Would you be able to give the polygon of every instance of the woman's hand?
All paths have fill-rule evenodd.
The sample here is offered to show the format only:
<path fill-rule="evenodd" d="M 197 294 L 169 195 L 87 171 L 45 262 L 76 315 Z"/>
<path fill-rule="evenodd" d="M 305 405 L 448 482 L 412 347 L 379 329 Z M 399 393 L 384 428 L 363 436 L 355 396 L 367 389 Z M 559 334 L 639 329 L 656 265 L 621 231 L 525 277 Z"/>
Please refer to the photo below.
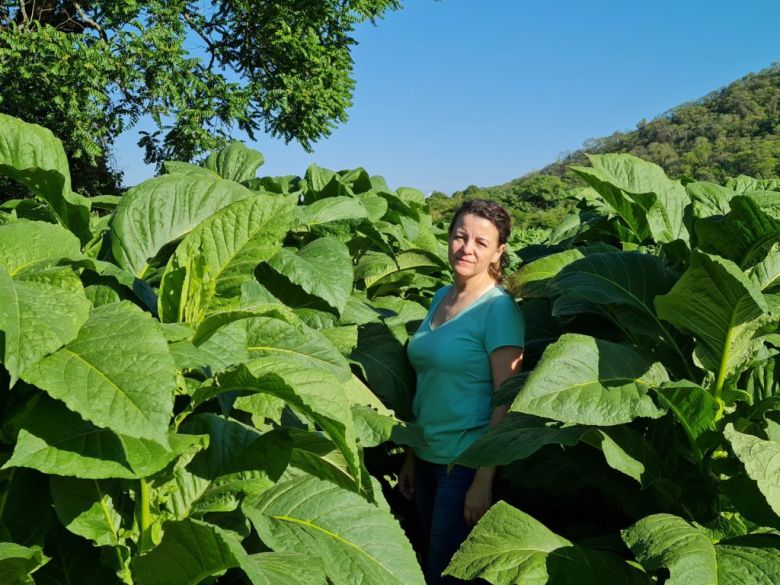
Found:
<path fill-rule="evenodd" d="M 414 498 L 414 453 L 410 449 L 406 454 L 405 460 L 399 473 L 398 484 L 401 494 L 406 498 L 410 500 Z"/>
<path fill-rule="evenodd" d="M 489 474 L 479 473 L 484 470 L 479 470 L 465 496 L 464 513 L 464 520 L 468 526 L 472 526 L 476 524 L 492 505 L 492 473 Z"/>

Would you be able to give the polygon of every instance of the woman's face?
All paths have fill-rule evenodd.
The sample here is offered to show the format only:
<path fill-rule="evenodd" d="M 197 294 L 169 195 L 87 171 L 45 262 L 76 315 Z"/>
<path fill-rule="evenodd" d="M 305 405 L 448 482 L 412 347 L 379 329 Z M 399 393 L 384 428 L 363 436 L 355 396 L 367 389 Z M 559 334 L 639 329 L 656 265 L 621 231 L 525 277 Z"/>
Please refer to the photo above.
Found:
<path fill-rule="evenodd" d="M 499 245 L 499 232 L 495 225 L 488 219 L 469 213 L 463 213 L 457 218 L 449 237 L 449 262 L 456 275 L 465 278 L 469 278 L 487 273 L 491 264 L 498 261 L 505 248 L 504 244 Z"/>

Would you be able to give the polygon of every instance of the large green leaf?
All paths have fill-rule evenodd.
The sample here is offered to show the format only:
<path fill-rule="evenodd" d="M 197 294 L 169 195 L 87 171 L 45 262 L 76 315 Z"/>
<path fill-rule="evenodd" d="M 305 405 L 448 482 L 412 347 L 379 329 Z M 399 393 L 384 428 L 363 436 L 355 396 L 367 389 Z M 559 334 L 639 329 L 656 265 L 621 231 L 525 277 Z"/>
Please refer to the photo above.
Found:
<path fill-rule="evenodd" d="M 0 227 L 0 267 L 4 267 L 13 278 L 23 274 L 27 271 L 37 269 L 47 261 L 51 263 L 61 258 L 77 258 L 81 256 L 80 244 L 78 239 L 70 232 L 57 224 L 35 221 L 20 220 L 13 223 L 7 224 Z"/>
<path fill-rule="evenodd" d="M 377 585 L 423 585 L 423 579 L 413 551 L 396 521 L 389 512 L 367 502 L 357 495 L 339 488 L 333 484 L 310 477 L 302 476 L 281 483 L 258 497 L 246 501 L 242 509 L 250 519 L 264 543 L 277 552 L 295 552 L 306 551 L 322 559 L 328 576 L 332 582 L 347 585 L 369 583 Z"/>
<path fill-rule="evenodd" d="M 367 323 L 381 323 L 380 312 L 373 308 L 371 302 L 365 296 L 355 293 L 348 300 L 345 309 L 342 313 L 340 320 L 340 324 L 350 324 L 363 325 Z"/>
<path fill-rule="evenodd" d="M 729 202 L 736 194 L 733 190 L 713 183 L 703 181 L 699 182 L 688 183 L 685 187 L 692 201 L 694 216 L 698 218 L 703 218 L 715 215 L 725 215 L 730 211 Z"/>
<path fill-rule="evenodd" d="M 340 381 L 345 382 L 351 376 L 347 360 L 324 334 L 301 323 L 295 323 L 289 316 L 285 319 L 263 317 L 247 320 L 247 348 L 250 358 L 269 357 L 282 354 L 297 361 L 302 367 L 323 369 L 328 371 Z"/>
<path fill-rule="evenodd" d="M 49 130 L 34 124 L 29 124 L 5 114 L 0 114 L 0 176 L 8 176 L 24 185 L 47 202 L 61 224 L 77 235 L 83 244 L 90 240 L 89 217 L 90 205 L 89 200 L 73 192 L 67 158 L 61 142 Z"/>
<path fill-rule="evenodd" d="M 229 204 L 202 222 L 185 237 L 168 263 L 160 285 L 159 314 L 162 321 L 199 321 L 207 313 L 239 302 L 242 283 L 253 279 L 253 270 L 259 263 L 272 257 L 280 249 L 282 240 L 292 224 L 292 204 L 286 198 L 259 195 Z"/>
<path fill-rule="evenodd" d="M 380 310 L 386 314 L 383 320 L 384 324 L 388 326 L 400 343 L 405 344 L 424 319 L 427 313 L 427 308 L 417 302 L 393 296 L 383 296 L 375 298 L 371 302 L 371 306 L 376 310 Z"/>
<path fill-rule="evenodd" d="M 758 404 L 765 400 L 776 398 L 780 403 L 780 363 L 777 357 L 778 354 L 773 352 L 765 354 L 763 352 L 758 355 L 766 358 L 751 362 L 750 366 L 740 380 L 744 384 L 739 386 L 751 395 L 754 403 Z"/>
<path fill-rule="evenodd" d="M 661 363 L 650 363 L 633 350 L 625 346 L 577 334 L 565 334 L 555 343 L 549 346 L 511 406 L 512 411 L 531 414 L 564 422 L 595 425 L 614 425 L 628 422 L 638 417 L 659 418 L 664 412 L 657 408 L 647 393 L 649 388 L 658 386 L 669 379 Z"/>
<path fill-rule="evenodd" d="M 314 423 L 328 435 L 344 454 L 353 477 L 360 478 L 359 462 L 354 425 L 346 393 L 336 378 L 321 370 L 301 367 L 297 360 L 278 356 L 252 360 L 245 366 L 241 366 L 218 375 L 217 380 L 219 386 L 226 390 L 245 391 L 268 394 L 284 401 L 302 416 Z M 246 403 L 238 403 L 238 407 L 249 410 L 252 406 L 251 399 L 245 399 Z"/>
<path fill-rule="evenodd" d="M 668 294 L 656 298 L 656 308 L 659 316 L 670 322 L 683 332 L 693 335 L 697 339 L 696 355 L 704 367 L 717 374 L 716 386 L 719 391 L 728 375 L 735 371 L 754 351 L 757 343 L 752 337 L 763 324 L 762 318 L 769 309 L 761 293 L 732 261 L 695 251 L 691 255 L 691 265 Z"/>
<path fill-rule="evenodd" d="M 591 254 L 568 265 L 559 272 L 553 282 L 553 287 L 561 293 L 582 296 L 597 304 L 617 304 L 630 306 L 645 314 L 653 314 L 652 302 L 655 296 L 667 292 L 675 282 L 675 275 L 669 271 L 658 257 L 632 252 Z"/>
<path fill-rule="evenodd" d="M 360 198 L 346 197 L 329 197 L 317 201 L 307 206 L 301 207 L 303 221 L 307 226 L 312 227 L 337 221 L 367 219 L 369 215 Z"/>
<path fill-rule="evenodd" d="M 559 294 L 552 286 L 553 279 L 567 266 L 580 260 L 591 254 L 605 254 L 617 252 L 618 250 L 606 244 L 598 243 L 592 245 L 563 251 L 547 255 L 525 264 L 515 273 L 510 277 L 509 285 L 516 296 L 526 298 L 550 297 Z"/>
<path fill-rule="evenodd" d="M 480 439 L 459 456 L 455 463 L 476 468 L 492 465 L 506 465 L 514 461 L 528 458 L 546 445 L 555 444 L 571 446 L 579 443 L 583 436 L 588 432 L 588 428 L 577 425 L 563 425 L 556 421 L 552 421 L 529 415 L 514 413 L 510 413 L 505 419 L 485 433 Z"/>
<path fill-rule="evenodd" d="M 592 429 L 587 438 L 588 443 L 602 450 L 606 461 L 609 466 L 634 479 L 645 488 L 663 477 L 662 463 L 658 454 L 651 444 L 647 442 L 641 434 L 626 425 L 622 425 L 603 429 Z"/>
<path fill-rule="evenodd" d="M 195 585 L 207 577 L 221 575 L 229 568 L 241 568 L 253 585 L 273 585 L 269 576 L 263 572 L 261 563 L 254 562 L 243 548 L 235 535 L 209 523 L 193 519 L 180 520 L 163 524 L 164 535 L 160 544 L 149 552 L 133 559 L 132 568 L 135 581 L 138 585 Z"/>
<path fill-rule="evenodd" d="M 421 205 L 413 201 L 409 201 L 388 189 L 375 189 L 378 195 L 386 200 L 388 204 L 388 210 L 387 217 L 393 222 L 397 224 L 402 224 L 402 218 L 408 218 L 417 221 L 420 217 L 420 213 Z"/>
<path fill-rule="evenodd" d="M 408 417 L 411 413 L 411 402 L 414 391 L 415 374 L 406 354 L 406 350 L 386 325 L 379 323 L 368 323 L 358 328 L 358 344 L 351 354 L 351 358 L 361 366 L 368 384 L 383 402 L 402 417 Z"/>
<path fill-rule="evenodd" d="M 690 203 L 690 198 L 679 180 L 670 180 L 659 165 L 628 155 L 593 155 L 589 157 L 594 167 L 606 175 L 614 185 L 620 188 L 642 207 L 645 211 L 649 229 L 655 241 L 667 243 L 678 239 L 688 242 L 689 236 L 685 223 L 687 207 Z"/>
<path fill-rule="evenodd" d="M 270 585 L 326 585 L 326 576 L 321 561 L 309 555 L 294 552 L 286 553 L 272 553 L 259 553 L 250 556 L 252 562 L 256 564 L 262 573 L 267 576 Z"/>
<path fill-rule="evenodd" d="M 336 173 L 328 169 L 319 166 L 315 164 L 311 164 L 307 169 L 305 173 L 305 179 L 307 186 L 307 190 L 306 194 L 307 202 L 316 200 L 321 198 L 320 193 L 324 191 L 329 184 L 336 178 Z"/>
<path fill-rule="evenodd" d="M 240 142 L 232 142 L 220 150 L 209 155 L 204 164 L 205 168 L 212 171 L 224 179 L 239 182 L 247 181 L 255 177 L 258 169 L 264 162 L 264 156 L 259 152 L 249 148 Z"/>
<path fill-rule="evenodd" d="M 204 446 L 202 438 L 188 435 L 172 435 L 165 438 L 169 448 L 151 441 L 119 435 L 107 429 L 101 429 L 68 410 L 59 402 L 42 395 L 26 416 L 19 432 L 12 456 L 2 468 L 25 467 L 38 470 L 46 474 L 78 477 L 88 479 L 124 478 L 135 479 L 156 473 L 181 454 Z"/>
<path fill-rule="evenodd" d="M 178 161 L 166 161 L 162 163 L 162 174 L 190 174 L 211 176 L 212 177 L 217 174 L 215 171 L 205 168 L 205 167 L 190 163 Z"/>
<path fill-rule="evenodd" d="M 650 236 L 658 242 L 671 242 L 677 239 L 688 240 L 688 233 L 684 223 L 685 209 L 690 202 L 689 196 L 679 181 L 670 180 L 659 166 L 628 154 L 589 155 L 593 168 L 574 167 L 575 171 L 587 181 L 604 198 L 641 240 Z"/>
<path fill-rule="evenodd" d="M 113 286 L 115 283 L 134 295 L 151 313 L 156 314 L 158 302 L 156 292 L 150 285 L 133 274 L 119 267 L 115 264 L 111 262 L 98 260 L 90 258 L 83 258 L 69 264 L 74 268 L 84 268 L 102 277 L 104 281 L 109 283 Z"/>
<path fill-rule="evenodd" d="M 767 215 L 752 199 L 742 196 L 735 196 L 730 201 L 730 212 L 723 217 L 717 217 L 697 221 L 695 227 L 700 249 L 704 252 L 719 255 L 732 261 L 745 270 L 763 257 L 767 248 L 780 242 L 780 222 Z"/>
<path fill-rule="evenodd" d="M 128 521 L 128 510 L 129 499 L 123 499 L 121 482 L 114 480 L 105 480 L 101 481 L 67 477 L 51 476 L 50 481 L 54 508 L 61 523 L 73 533 L 88 539 L 100 546 L 122 546 L 124 539 L 122 532 L 127 528 L 122 524 Z"/>
<path fill-rule="evenodd" d="M 766 294 L 780 292 L 780 241 L 772 243 L 761 251 L 763 258 L 758 262 L 752 265 L 747 271 L 748 276 L 758 289 Z"/>
<path fill-rule="evenodd" d="M 178 519 L 194 514 L 217 511 L 231 511 L 237 507 L 242 497 L 248 494 L 258 494 L 272 486 L 282 474 L 290 459 L 291 441 L 281 432 L 271 432 L 262 435 L 256 430 L 233 420 L 226 419 L 213 414 L 200 414 L 188 419 L 181 427 L 182 432 L 209 436 L 209 448 L 198 453 L 185 468 L 177 469 L 171 482 L 159 488 L 162 493 L 171 492 L 168 504 Z"/>
<path fill-rule="evenodd" d="M 740 193 L 752 191 L 780 191 L 780 179 L 773 178 L 765 179 L 755 178 L 744 175 L 740 175 L 737 177 L 727 179 L 726 186 L 732 189 L 736 192 Z"/>
<path fill-rule="evenodd" d="M 282 305 L 265 305 L 263 311 L 239 311 L 215 315 L 203 322 L 192 341 L 213 358 L 211 366 L 223 368 L 255 358 L 278 356 L 296 360 L 301 367 L 323 369 L 345 382 L 351 375 L 347 360 L 331 342 L 320 332 L 304 325 Z"/>
<path fill-rule="evenodd" d="M 96 425 L 133 437 L 146 438 L 167 445 L 168 426 L 172 414 L 176 372 L 166 341 L 152 318 L 130 303 L 122 302 L 102 306 L 94 309 L 75 340 L 31 367 L 24 374 L 25 380 L 43 389 L 53 397 L 62 400 L 68 407 Z"/>
<path fill-rule="evenodd" d="M 397 254 L 395 258 L 379 252 L 371 251 L 365 253 L 361 258 L 355 268 L 355 280 L 363 280 L 367 288 L 374 286 L 384 279 L 401 271 L 423 269 L 443 270 L 447 268 L 439 257 L 429 251 L 409 249 Z"/>
<path fill-rule="evenodd" d="M 515 295 L 525 298 L 547 297 L 556 295 L 549 282 L 566 266 L 586 256 L 581 249 L 571 249 L 545 256 L 523 265 L 510 279 L 510 284 Z"/>
<path fill-rule="evenodd" d="M 658 514 L 644 518 L 622 533 L 626 543 L 643 566 L 651 572 L 662 567 L 668 568 L 671 577 L 666 581 L 667 585 L 710 585 L 719 583 L 714 545 L 705 533 L 695 528 L 680 518 L 669 514 Z"/>
<path fill-rule="evenodd" d="M 360 491 L 350 470 L 346 459 L 336 444 L 318 431 L 308 431 L 290 428 L 288 432 L 294 442 L 290 462 L 290 466 L 322 480 L 330 482 L 342 488 L 356 493 Z M 371 494 L 363 493 L 364 497 Z"/>
<path fill-rule="evenodd" d="M 345 390 L 349 401 L 351 405 L 367 406 L 378 412 L 379 414 L 391 416 L 394 414 L 392 410 L 388 409 L 379 399 L 366 384 L 353 374 L 348 381 L 343 384 Z"/>
<path fill-rule="evenodd" d="M 762 210 L 765 213 L 776 220 L 780 220 L 780 199 L 777 195 L 777 191 L 773 190 L 767 191 L 760 191 L 754 191 L 746 192 L 743 194 L 753 200 Z"/>
<path fill-rule="evenodd" d="M 677 278 L 658 257 L 634 252 L 623 253 L 591 254 L 566 266 L 552 281 L 552 287 L 561 294 L 580 297 L 592 304 L 622 307 L 618 324 L 640 335 L 665 339 L 681 353 L 666 325 L 655 316 L 654 297 L 669 292 Z"/>
<path fill-rule="evenodd" d="M 391 414 L 383 414 L 368 406 L 353 405 L 351 409 L 358 439 L 363 447 L 374 447 L 392 439 L 396 444 L 408 445 L 414 447 L 423 444 L 423 436 L 420 428 L 410 424 L 404 424 Z"/>
<path fill-rule="evenodd" d="M 112 222 L 112 252 L 119 266 L 142 278 L 148 269 L 149 262 L 165 245 L 184 236 L 204 219 L 232 202 L 256 196 L 253 192 L 234 182 L 216 177 L 174 174 L 150 179 L 129 190 L 124 196 L 114 215 Z"/>
<path fill-rule="evenodd" d="M 34 585 L 35 581 L 30 575 L 45 564 L 49 559 L 43 553 L 39 546 L 27 547 L 15 543 L 5 542 L 0 542 L 0 581 L 5 585 Z"/>
<path fill-rule="evenodd" d="M 717 402 L 711 394 L 699 386 L 688 381 L 683 380 L 664 384 L 656 391 L 660 404 L 668 409 L 673 413 L 684 429 L 694 450 L 700 459 L 702 455 L 697 440 L 706 432 L 714 429 L 714 425 L 719 409 Z"/>
<path fill-rule="evenodd" d="M 780 580 L 780 538 L 768 536 L 748 536 L 714 544 L 705 532 L 692 526 L 681 518 L 668 514 L 657 514 L 644 518 L 623 532 L 623 538 L 644 568 L 652 572 L 664 568 L 669 571 L 669 577 L 663 582 L 668 585 L 770 585 Z"/>
<path fill-rule="evenodd" d="M 453 557 L 444 574 L 463 579 L 481 578 L 494 585 L 564 585 L 572 583 L 619 583 L 623 585 L 649 585 L 650 581 L 642 572 L 630 566 L 616 555 L 577 546 L 552 532 L 539 522 L 530 516 L 504 502 L 498 502 L 485 514 Z"/>
<path fill-rule="evenodd" d="M 770 506 L 775 513 L 780 517 L 780 443 L 776 441 L 767 441 L 754 436 L 736 431 L 730 422 L 724 430 L 724 435 L 730 443 L 734 452 L 744 465 L 748 476 L 754 480 Z"/>
<path fill-rule="evenodd" d="M 322 299 L 330 306 L 340 312 L 344 309 L 346 302 L 352 291 L 352 263 L 349 251 L 344 244 L 332 237 L 323 237 L 313 241 L 297 251 L 284 248 L 268 261 L 268 265 L 310 294 Z"/>
<path fill-rule="evenodd" d="M 80 329 L 89 316 L 90 303 L 77 276 L 69 269 L 61 270 L 61 276 L 67 277 L 67 284 L 60 280 L 65 286 L 36 281 L 34 275 L 25 280 L 13 280 L 4 267 L 0 265 L 0 329 L 4 334 L 4 339 L 0 346 L 4 346 L 3 362 L 11 377 L 12 386 L 30 365 L 75 339 Z"/>
<path fill-rule="evenodd" d="M 355 193 L 362 193 L 371 190 L 373 186 L 371 178 L 367 172 L 363 167 L 359 167 L 349 170 L 342 170 L 337 173 L 341 182 L 350 188 Z"/>
<path fill-rule="evenodd" d="M 372 223 L 381 221 L 388 209 L 388 204 L 386 200 L 373 192 L 367 192 L 361 194 L 357 197 L 362 203 L 366 209 L 368 214 L 368 218 Z"/>

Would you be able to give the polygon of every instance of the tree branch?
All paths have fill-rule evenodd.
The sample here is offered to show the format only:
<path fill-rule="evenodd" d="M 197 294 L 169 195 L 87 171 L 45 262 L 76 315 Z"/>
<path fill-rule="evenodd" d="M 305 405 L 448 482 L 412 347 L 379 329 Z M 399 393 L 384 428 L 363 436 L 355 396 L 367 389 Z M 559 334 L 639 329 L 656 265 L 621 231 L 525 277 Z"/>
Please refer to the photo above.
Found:
<path fill-rule="evenodd" d="M 190 12 L 185 10 L 183 13 L 184 20 L 189 24 L 191 29 L 207 44 L 211 57 L 209 62 L 208 69 L 210 71 L 212 70 L 216 55 L 216 47 L 214 43 L 205 33 L 200 23 L 196 23 L 192 18 Z"/>
<path fill-rule="evenodd" d="M 27 0 L 22 0 L 19 4 L 19 9 L 17 13 L 17 23 L 19 20 L 19 15 L 21 15 L 21 23 L 25 24 L 29 22 L 29 17 L 26 10 Z"/>
<path fill-rule="evenodd" d="M 86 13 L 81 6 L 79 2 L 74 1 L 73 4 L 77 11 L 84 25 L 89 28 L 96 30 L 104 41 L 109 41 L 106 33 L 100 25 L 89 17 Z"/>

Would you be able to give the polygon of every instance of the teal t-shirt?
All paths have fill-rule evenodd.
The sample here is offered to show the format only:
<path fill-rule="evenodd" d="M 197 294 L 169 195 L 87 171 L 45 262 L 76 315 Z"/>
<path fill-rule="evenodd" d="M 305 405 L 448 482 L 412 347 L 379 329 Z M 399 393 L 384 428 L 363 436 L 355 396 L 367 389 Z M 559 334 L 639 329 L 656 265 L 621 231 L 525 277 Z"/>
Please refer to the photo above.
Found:
<path fill-rule="evenodd" d="M 408 355 L 416 371 L 417 383 L 413 406 L 414 422 L 423 429 L 426 445 L 416 450 L 417 456 L 429 462 L 449 464 L 487 430 L 493 408 L 491 404 L 493 389 L 492 371 L 489 356 L 497 348 L 504 346 L 524 347 L 525 326 L 523 316 L 513 299 L 502 287 L 496 286 L 485 293 L 470 305 L 446 322 L 432 330 L 431 321 L 441 300 L 450 289 L 451 285 L 436 292 L 427 315 L 409 342 Z"/>

